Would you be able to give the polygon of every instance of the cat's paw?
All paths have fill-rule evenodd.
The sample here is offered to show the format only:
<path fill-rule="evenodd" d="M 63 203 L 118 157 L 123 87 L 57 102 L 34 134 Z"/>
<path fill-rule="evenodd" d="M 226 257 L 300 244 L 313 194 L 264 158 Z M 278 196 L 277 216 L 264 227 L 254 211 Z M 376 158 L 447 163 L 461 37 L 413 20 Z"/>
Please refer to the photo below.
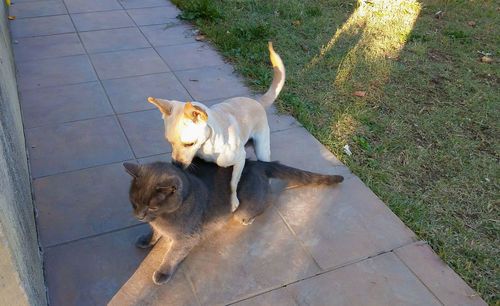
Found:
<path fill-rule="evenodd" d="M 239 201 L 237 197 L 235 196 L 237 195 L 233 195 L 231 199 L 231 212 L 235 212 L 239 205 Z"/>
<path fill-rule="evenodd" d="M 136 247 L 144 249 L 148 248 L 152 246 L 151 241 L 151 235 L 145 234 L 140 236 L 139 236 L 136 241 L 135 244 Z"/>
<path fill-rule="evenodd" d="M 172 275 L 171 273 L 164 273 L 158 270 L 156 271 L 155 271 L 152 278 L 153 278 L 153 282 L 157 285 L 159 285 L 163 284 L 167 282 L 171 279 Z"/>

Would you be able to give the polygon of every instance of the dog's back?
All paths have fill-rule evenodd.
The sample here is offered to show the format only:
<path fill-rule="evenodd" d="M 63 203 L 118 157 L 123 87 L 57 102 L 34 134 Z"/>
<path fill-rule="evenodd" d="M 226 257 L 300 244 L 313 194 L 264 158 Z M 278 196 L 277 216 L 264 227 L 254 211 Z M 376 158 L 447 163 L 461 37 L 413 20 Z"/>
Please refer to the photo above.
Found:
<path fill-rule="evenodd" d="M 267 116 L 264 107 L 257 101 L 253 99 L 245 97 L 238 97 L 236 98 L 232 98 L 220 103 L 216 104 L 210 108 L 212 114 L 217 117 L 218 125 L 228 130 L 230 127 L 239 129 L 241 140 L 245 141 L 252 137 L 255 131 L 268 126 Z"/>

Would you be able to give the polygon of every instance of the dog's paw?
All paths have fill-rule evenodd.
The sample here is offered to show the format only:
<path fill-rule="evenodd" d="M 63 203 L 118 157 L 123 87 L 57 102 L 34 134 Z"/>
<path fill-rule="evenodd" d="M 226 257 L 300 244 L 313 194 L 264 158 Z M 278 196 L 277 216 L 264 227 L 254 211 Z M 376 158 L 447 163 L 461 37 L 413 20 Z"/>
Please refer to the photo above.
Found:
<path fill-rule="evenodd" d="M 151 247 L 151 235 L 145 234 L 140 236 L 136 239 L 135 245 L 138 249 L 139 248 L 145 249 Z"/>
<path fill-rule="evenodd" d="M 165 283 L 169 281 L 171 279 L 172 275 L 171 273 L 164 273 L 158 270 L 154 272 L 153 277 L 153 281 L 156 285 L 160 285 Z"/>
<path fill-rule="evenodd" d="M 235 196 L 233 196 L 231 200 L 231 212 L 235 212 L 236 210 L 239 206 L 239 201 L 237 197 Z"/>

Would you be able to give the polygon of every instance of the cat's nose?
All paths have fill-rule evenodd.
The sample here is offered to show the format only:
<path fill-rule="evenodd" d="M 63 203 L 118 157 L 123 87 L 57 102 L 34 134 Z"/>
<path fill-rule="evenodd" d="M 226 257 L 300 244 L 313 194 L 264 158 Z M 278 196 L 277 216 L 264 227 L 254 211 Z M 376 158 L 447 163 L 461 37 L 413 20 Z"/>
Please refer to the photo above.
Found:
<path fill-rule="evenodd" d="M 143 211 L 136 214 L 137 220 L 138 218 L 141 222 L 145 217 L 146 215 L 146 211 Z"/>

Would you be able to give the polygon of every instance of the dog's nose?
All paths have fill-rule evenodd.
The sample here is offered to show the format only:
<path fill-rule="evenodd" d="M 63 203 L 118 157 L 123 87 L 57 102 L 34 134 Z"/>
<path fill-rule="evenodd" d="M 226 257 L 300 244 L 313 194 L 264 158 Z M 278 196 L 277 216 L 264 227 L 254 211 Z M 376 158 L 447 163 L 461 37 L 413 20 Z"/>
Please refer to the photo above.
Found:
<path fill-rule="evenodd" d="M 183 163 L 176 160 L 172 160 L 172 163 L 173 165 L 178 167 L 182 169 L 183 167 L 184 169 L 184 165 Z"/>

